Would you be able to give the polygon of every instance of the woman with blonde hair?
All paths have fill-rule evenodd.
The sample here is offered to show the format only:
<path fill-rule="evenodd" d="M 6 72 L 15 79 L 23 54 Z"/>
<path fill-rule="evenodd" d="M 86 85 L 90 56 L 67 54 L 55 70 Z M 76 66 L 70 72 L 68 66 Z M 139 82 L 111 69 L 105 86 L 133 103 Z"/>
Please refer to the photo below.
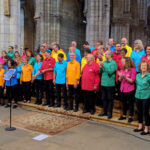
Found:
<path fill-rule="evenodd" d="M 121 82 L 120 88 L 121 94 L 121 98 L 123 105 L 122 109 L 123 113 L 123 114 L 119 119 L 119 120 L 123 120 L 127 118 L 126 117 L 128 105 L 129 103 L 129 108 L 130 112 L 128 122 L 132 122 L 133 121 L 132 116 L 133 118 L 134 106 L 134 97 L 135 85 L 136 71 L 135 66 L 131 58 L 127 57 L 123 57 L 125 58 L 122 58 L 122 68 L 119 72 L 118 71 L 119 79 Z"/>
<path fill-rule="evenodd" d="M 130 57 L 132 58 L 136 68 L 137 73 L 139 73 L 140 72 L 138 68 L 138 64 L 141 62 L 141 58 L 146 55 L 143 44 L 141 40 L 135 40 L 134 43 L 134 52 L 133 50 Z"/>

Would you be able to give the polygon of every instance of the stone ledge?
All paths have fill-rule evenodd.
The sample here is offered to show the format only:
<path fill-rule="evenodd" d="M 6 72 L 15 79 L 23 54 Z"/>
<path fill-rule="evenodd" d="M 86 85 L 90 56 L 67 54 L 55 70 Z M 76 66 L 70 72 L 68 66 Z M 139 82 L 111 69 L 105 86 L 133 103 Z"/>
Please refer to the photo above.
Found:
<path fill-rule="evenodd" d="M 138 124 L 138 122 L 136 121 L 131 122 L 133 123 L 128 123 L 127 120 L 120 121 L 118 120 L 118 116 L 116 112 L 119 110 L 114 110 L 113 117 L 113 118 L 108 120 L 106 116 L 104 117 L 100 117 L 99 118 L 98 113 L 102 111 L 102 108 L 98 108 L 95 114 L 94 115 L 90 115 L 90 113 L 83 114 L 82 111 L 81 107 L 78 112 L 68 111 L 64 110 L 63 107 L 59 108 L 51 108 L 47 106 L 43 106 L 30 103 L 26 103 L 20 102 L 17 104 L 21 107 L 25 107 L 35 109 L 41 111 L 49 112 L 58 114 L 65 115 L 73 117 L 77 117 L 83 119 L 95 121 L 101 121 L 107 123 L 114 124 L 127 127 L 131 127 L 132 128 L 137 126 Z"/>

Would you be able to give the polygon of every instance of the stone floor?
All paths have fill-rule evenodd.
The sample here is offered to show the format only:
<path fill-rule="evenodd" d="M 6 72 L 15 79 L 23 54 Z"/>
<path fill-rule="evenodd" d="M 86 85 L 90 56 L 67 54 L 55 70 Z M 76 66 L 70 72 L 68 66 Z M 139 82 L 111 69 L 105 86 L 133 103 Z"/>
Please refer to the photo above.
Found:
<path fill-rule="evenodd" d="M 0 121 L 1 119 L 0 128 L 0 150 L 43 150 L 85 150 L 83 149 L 90 150 L 92 149 L 97 150 L 150 150 L 150 135 L 142 136 L 138 133 L 133 133 L 132 128 L 121 127 L 121 126 L 107 124 L 102 122 L 98 122 L 79 119 L 77 119 L 67 116 L 59 115 L 48 113 L 50 117 L 47 117 L 47 114 L 43 114 L 34 110 L 19 108 L 13 111 L 13 124 L 18 130 L 11 132 L 5 131 L 5 127 L 7 126 L 9 114 L 9 110 L 2 107 L 0 107 Z M 66 126 L 74 121 L 78 120 L 78 123 L 73 125 L 66 128 L 60 132 L 51 135 L 46 139 L 42 141 L 36 141 L 32 139 L 32 138 L 41 134 L 41 132 L 37 132 L 32 129 L 28 130 L 25 126 L 20 126 L 22 121 L 22 125 L 28 123 L 37 124 L 38 127 L 42 119 L 43 123 L 43 126 L 47 125 L 44 121 L 44 119 L 53 121 L 54 123 L 48 125 L 53 125 L 50 130 L 60 127 L 59 125 Z M 34 120 L 37 116 L 37 120 L 30 121 L 33 116 Z M 16 125 L 16 119 L 19 123 Z"/>

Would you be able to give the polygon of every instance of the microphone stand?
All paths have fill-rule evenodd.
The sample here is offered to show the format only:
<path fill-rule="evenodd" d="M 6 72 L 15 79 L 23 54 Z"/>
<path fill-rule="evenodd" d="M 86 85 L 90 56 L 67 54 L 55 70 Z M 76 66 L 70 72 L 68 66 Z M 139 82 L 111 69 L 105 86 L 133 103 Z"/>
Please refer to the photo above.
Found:
<path fill-rule="evenodd" d="M 10 126 L 4 129 L 7 131 L 13 131 L 17 129 L 14 127 L 12 127 L 12 98 L 10 101 Z M 11 80 L 12 76 L 10 79 L 10 87 L 11 85 Z M 10 92 L 10 94 L 11 94 L 11 93 Z"/>

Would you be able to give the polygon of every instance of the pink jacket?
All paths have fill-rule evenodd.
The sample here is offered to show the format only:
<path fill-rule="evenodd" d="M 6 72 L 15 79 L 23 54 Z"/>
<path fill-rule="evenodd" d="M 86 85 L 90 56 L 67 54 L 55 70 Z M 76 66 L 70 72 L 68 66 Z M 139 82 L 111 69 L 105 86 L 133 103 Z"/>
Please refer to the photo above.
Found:
<path fill-rule="evenodd" d="M 130 92 L 135 90 L 135 85 L 136 73 L 136 69 L 135 68 L 131 68 L 130 70 L 126 72 L 123 68 L 120 72 L 127 77 L 131 79 L 132 79 L 133 83 L 132 84 L 130 83 L 125 79 L 124 78 L 121 80 L 120 91 L 124 93 Z"/>
<path fill-rule="evenodd" d="M 93 63 L 89 65 L 90 64 L 86 64 L 83 69 L 82 71 L 81 84 L 82 90 L 93 91 L 94 91 L 94 86 L 96 86 L 98 90 L 99 86 L 100 80 L 99 68 L 99 65 L 95 62 L 93 62 Z"/>

